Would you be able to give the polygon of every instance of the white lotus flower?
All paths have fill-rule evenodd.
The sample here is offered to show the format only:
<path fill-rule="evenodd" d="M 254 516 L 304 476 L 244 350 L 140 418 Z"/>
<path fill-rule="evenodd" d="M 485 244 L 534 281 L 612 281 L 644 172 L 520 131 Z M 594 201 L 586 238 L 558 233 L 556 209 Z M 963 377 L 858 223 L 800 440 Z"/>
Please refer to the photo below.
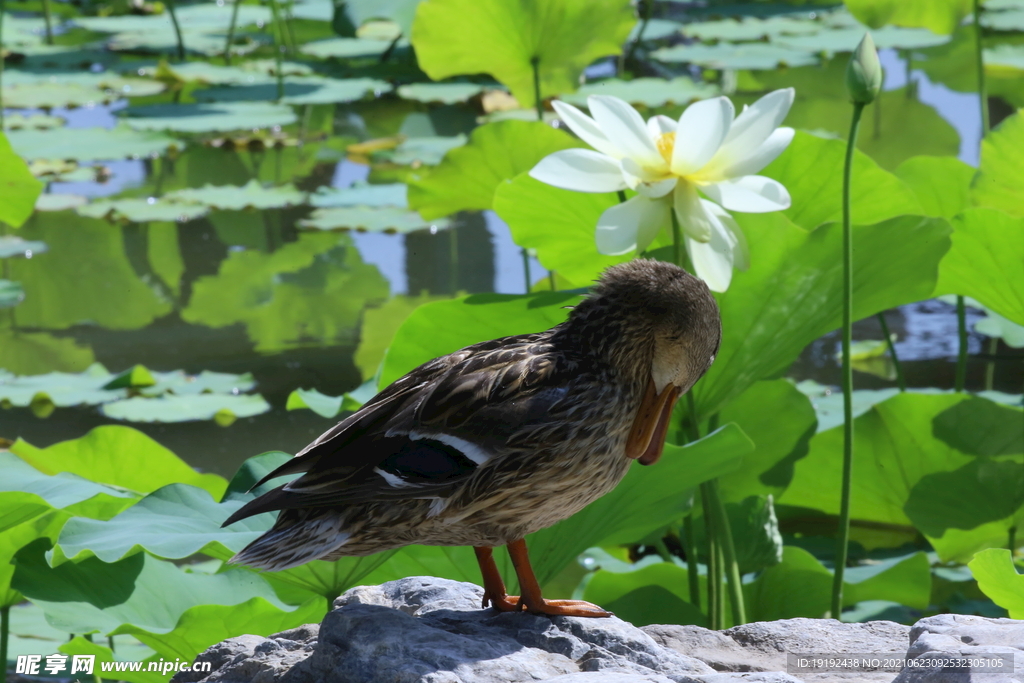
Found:
<path fill-rule="evenodd" d="M 598 221 L 596 239 L 600 253 L 619 254 L 647 249 L 662 228 L 670 225 L 670 210 L 674 207 L 695 272 L 715 291 L 726 291 L 731 280 L 733 266 L 744 270 L 748 265 L 748 253 L 742 231 L 726 210 L 757 213 L 788 209 L 791 198 L 782 183 L 756 174 L 786 149 L 795 134 L 791 128 L 779 128 L 793 101 L 795 91 L 791 88 L 772 92 L 745 109 L 734 121 L 734 107 L 726 96 L 694 103 L 685 110 L 677 123 L 666 116 L 654 116 L 646 122 L 627 102 L 612 96 L 592 96 L 587 99 L 592 118 L 571 105 L 556 101 L 552 104 L 568 127 L 595 150 L 573 149 L 556 152 L 541 160 L 530 172 L 531 177 L 556 187 L 583 192 L 610 192 L 634 188 L 638 195 L 605 211 Z"/>

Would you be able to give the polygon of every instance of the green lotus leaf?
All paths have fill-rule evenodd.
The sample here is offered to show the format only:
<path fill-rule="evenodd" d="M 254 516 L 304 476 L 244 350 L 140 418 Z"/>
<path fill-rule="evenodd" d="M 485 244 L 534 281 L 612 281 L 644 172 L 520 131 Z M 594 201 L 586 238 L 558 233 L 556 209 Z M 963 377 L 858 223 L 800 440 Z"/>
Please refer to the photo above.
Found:
<path fill-rule="evenodd" d="M 155 198 L 127 198 L 115 200 L 98 200 L 76 209 L 78 214 L 90 218 L 139 223 L 166 221 L 171 222 L 185 222 L 198 219 L 210 212 L 207 206 L 189 204 L 159 200 Z"/>
<path fill-rule="evenodd" d="M 345 401 L 345 396 L 332 397 L 324 394 L 314 389 L 296 389 L 289 394 L 286 405 L 286 410 L 309 409 L 321 416 L 327 418 L 331 418 L 342 412 Z"/>
<path fill-rule="evenodd" d="M 791 220 L 805 229 L 812 230 L 825 222 L 841 220 L 842 212 L 841 179 L 845 142 L 820 138 L 799 131 L 786 152 L 764 169 L 763 174 L 777 180 L 787 187 L 792 197 L 792 206 L 783 213 Z M 854 155 L 851 194 L 850 198 L 852 222 L 860 224 L 873 223 L 906 214 L 922 214 L 923 210 L 913 191 L 898 178 L 882 169 L 867 155 L 857 151 Z"/>
<path fill-rule="evenodd" d="M 412 40 L 420 67 L 434 80 L 465 74 L 488 73 L 508 87 L 517 100 L 525 106 L 534 105 L 534 62 L 540 75 L 539 91 L 542 98 L 575 90 L 583 70 L 597 58 L 618 54 L 635 23 L 631 3 L 621 0 L 539 0 L 531 4 L 510 3 L 499 0 L 430 0 L 420 5 L 412 29 Z"/>
<path fill-rule="evenodd" d="M 24 291 L 21 283 L 0 279 L 0 309 L 13 307 L 20 303 L 24 298 Z"/>
<path fill-rule="evenodd" d="M 420 165 L 433 166 L 438 165 L 450 150 L 465 145 L 467 139 L 465 135 L 460 134 L 455 136 L 445 136 L 415 137 L 407 139 L 390 152 L 379 154 L 380 159 L 401 165 Z"/>
<path fill-rule="evenodd" d="M 206 185 L 200 188 L 186 188 L 169 193 L 162 198 L 169 201 L 203 205 L 212 208 L 223 210 L 233 210 L 254 209 L 261 210 L 281 208 L 303 204 L 306 200 L 306 195 L 294 187 L 291 183 L 275 187 L 265 187 L 256 180 L 251 180 L 243 186 L 229 185 Z"/>
<path fill-rule="evenodd" d="M 789 35 L 774 37 L 772 43 L 779 46 L 796 50 L 804 50 L 817 53 L 834 54 L 838 52 L 851 52 L 856 49 L 865 32 L 864 27 L 856 27 L 828 29 L 811 34 L 793 36 Z M 938 35 L 929 30 L 920 28 L 902 28 L 894 26 L 887 26 L 871 32 L 872 37 L 878 49 L 918 49 L 942 44 L 949 41 L 948 36 Z"/>
<path fill-rule="evenodd" d="M 1016 216 L 1024 216 L 1024 170 L 1022 166 L 1024 142 L 1024 117 L 1019 112 L 1007 118 L 982 141 L 981 161 L 979 170 L 972 189 L 972 198 L 975 205 L 1001 210 Z"/>
<path fill-rule="evenodd" d="M 911 489 L 904 508 L 907 515 L 926 536 L 940 538 L 950 529 L 970 530 L 985 524 L 1013 517 L 1024 503 L 1024 468 L 1019 458 L 996 460 L 980 457 L 952 471 L 937 472 L 924 475 Z M 949 505 L 958 503 L 964 507 L 957 508 L 957 514 L 950 514 Z M 1016 417 L 1018 421 L 1022 418 L 1018 409 Z M 966 507 L 963 502 L 970 502 Z"/>
<path fill-rule="evenodd" d="M 87 367 L 95 361 L 91 348 L 78 343 L 75 339 L 43 332 L 28 333 L 23 331 L 6 329 L 0 331 L 0 345 L 3 349 L 4 366 L 14 373 L 26 375 L 42 374 L 57 368 L 63 370 L 79 370 Z M 22 305 L 23 309 L 33 303 L 30 297 L 27 303 Z M 0 406 L 4 399 L 0 396 Z"/>
<path fill-rule="evenodd" d="M 155 385 L 156 381 L 152 374 L 148 369 L 138 364 L 126 370 L 113 376 L 110 381 L 103 385 L 104 389 L 138 388 L 145 387 L 151 387 Z"/>
<path fill-rule="evenodd" d="M 659 61 L 671 63 L 690 63 L 713 69 L 775 69 L 783 66 L 794 67 L 817 64 L 820 58 L 811 51 L 764 43 L 723 43 L 714 45 L 694 44 L 661 48 L 651 53 L 652 58 Z"/>
<path fill-rule="evenodd" d="M 199 394 L 182 396 L 168 395 L 155 398 L 132 397 L 103 404 L 100 410 L 102 414 L 110 418 L 134 422 L 180 422 L 202 420 L 214 420 L 224 426 L 230 425 L 237 418 L 255 416 L 269 411 L 271 407 L 261 395 Z"/>
<path fill-rule="evenodd" d="M 1024 619 L 1024 578 L 1015 567 L 1011 551 L 999 548 L 990 548 L 980 552 L 967 564 L 977 581 L 979 588 L 997 604 L 1007 610 L 1012 619 Z"/>
<path fill-rule="evenodd" d="M 33 177 L 24 159 L 26 155 L 18 149 L 16 142 L 17 137 L 12 141 L 10 136 L 19 136 L 17 131 L 6 135 L 0 130 L 0 190 L 2 194 L 0 201 L 0 223 L 5 223 L 15 228 L 20 227 L 33 212 L 35 202 L 43 187 L 42 183 Z"/>
<path fill-rule="evenodd" d="M 710 83 L 699 83 L 688 77 L 678 77 L 671 80 L 656 78 L 640 78 L 628 81 L 613 78 L 599 81 L 591 81 L 580 87 L 575 93 L 561 96 L 561 100 L 580 106 L 586 106 L 586 98 L 591 95 L 605 95 L 617 97 L 635 105 L 653 108 L 668 105 L 686 105 L 696 100 L 705 99 L 721 94 L 720 87 Z"/>
<path fill-rule="evenodd" d="M 543 158 L 556 151 L 584 146 L 572 136 L 539 122 L 503 121 L 478 127 L 472 132 L 469 144 L 449 151 L 441 164 L 435 168 L 410 174 L 408 204 L 428 219 L 449 215 L 458 211 L 491 208 L 496 189 L 501 182 L 528 171 Z"/>
<path fill-rule="evenodd" d="M 372 57 L 382 55 L 391 45 L 391 41 L 345 37 L 341 37 L 305 43 L 300 46 L 300 52 L 318 58 L 335 58 L 346 59 L 360 57 Z"/>
<path fill-rule="evenodd" d="M 393 89 L 389 82 L 369 78 L 335 79 L 318 76 L 293 76 L 286 79 L 284 85 L 284 95 L 280 100 L 281 104 L 296 105 L 329 104 L 363 99 L 368 95 L 379 95 Z M 193 96 L 200 101 L 226 102 L 265 101 L 277 100 L 277 85 L 274 79 L 268 76 L 254 84 L 230 85 L 194 91 Z"/>
<path fill-rule="evenodd" d="M 910 187 L 917 197 L 926 215 L 951 219 L 969 206 L 969 194 L 971 181 L 975 174 L 975 169 L 954 157 L 917 156 L 906 160 L 895 169 L 894 174 Z"/>
<path fill-rule="evenodd" d="M 974 328 L 976 332 L 995 338 L 1001 338 L 1006 345 L 1012 348 L 1024 348 L 1024 326 L 1016 324 L 995 312 L 985 308 L 986 317 L 982 320 L 975 323 Z"/>
<path fill-rule="evenodd" d="M 136 643 L 135 639 L 123 635 L 118 638 L 116 657 L 110 648 L 91 641 L 82 636 L 78 636 L 51 649 L 47 650 L 45 654 L 59 652 L 70 655 L 93 655 L 95 670 L 100 670 L 103 663 L 112 662 L 143 662 L 142 671 L 118 671 L 117 677 L 127 683 L 164 683 L 168 678 L 156 671 L 151 672 L 145 670 L 149 661 L 159 661 L 158 655 L 149 648 L 139 644 L 134 647 L 126 648 L 124 641 L 129 638 Z"/>
<path fill-rule="evenodd" d="M 684 35 L 706 41 L 731 41 L 735 42 L 756 41 L 782 35 L 799 35 L 816 33 L 822 30 L 822 24 L 812 19 L 794 18 L 787 16 L 778 16 L 763 18 L 745 16 L 740 18 L 696 22 L 685 24 L 681 30 Z"/>
<path fill-rule="evenodd" d="M 49 541 L 42 539 L 22 549 L 15 557 L 17 565 L 12 585 L 43 609 L 50 624 L 67 632 L 80 634 L 99 633 L 107 635 L 131 634 L 167 658 L 179 657 L 190 660 L 207 647 L 227 637 L 249 633 L 267 634 L 322 618 L 325 607 L 322 599 L 316 598 L 297 608 L 282 603 L 267 583 L 254 573 L 237 569 L 215 574 L 190 572 L 143 554 L 136 554 L 114 563 L 105 563 L 95 558 L 51 568 L 44 558 Z"/>
<path fill-rule="evenodd" d="M 49 249 L 44 242 L 26 240 L 21 237 L 13 235 L 6 236 L 0 236 L 0 258 L 6 258 L 18 256 L 32 256 L 44 253 Z"/>
<path fill-rule="evenodd" d="M 578 286 L 588 286 L 605 268 L 630 259 L 632 254 L 610 256 L 598 253 L 595 238 L 596 223 L 603 212 L 619 202 L 614 193 L 583 193 L 560 189 L 540 182 L 523 173 L 514 178 L 500 183 L 494 193 L 494 210 L 508 224 L 516 244 L 535 251 L 541 264 L 550 271 L 554 271 Z"/>
<path fill-rule="evenodd" d="M 73 474 L 61 473 L 54 476 L 43 473 L 9 452 L 0 452 L 0 463 L 4 465 L 5 478 L 0 487 L 0 502 L 4 503 L 0 517 L 0 529 L 4 532 L 54 510 L 67 510 L 69 514 L 76 514 L 98 518 L 109 518 L 136 502 L 137 497 L 128 492 L 95 483 Z"/>
<path fill-rule="evenodd" d="M 363 232 L 407 233 L 421 230 L 429 230 L 433 232 L 450 227 L 448 219 L 440 218 L 429 220 L 423 219 L 418 212 L 392 207 L 383 207 L 343 206 L 337 207 L 316 209 L 309 217 L 298 221 L 297 225 L 302 228 L 322 230 L 355 230 Z"/>
<path fill-rule="evenodd" d="M 222 102 L 214 104 L 162 104 L 133 107 L 123 110 L 124 120 L 131 129 L 138 131 L 154 131 L 169 130 L 178 132 L 195 133 L 257 129 L 289 125 L 297 120 L 294 112 L 288 105 L 265 102 Z"/>
<path fill-rule="evenodd" d="M 321 187 L 309 198 L 311 205 L 321 208 L 362 206 L 367 207 L 389 207 L 408 208 L 406 183 L 372 184 L 360 182 L 346 188 Z"/>
<path fill-rule="evenodd" d="M 220 476 L 213 474 L 200 474 L 173 453 L 140 431 L 127 427 L 111 425 L 95 427 L 82 437 L 62 442 L 40 449 L 19 438 L 11 448 L 12 452 L 44 473 L 68 472 L 95 481 L 143 493 L 147 493 L 171 483 L 188 483 L 204 489 L 217 497 L 225 490 L 227 482 Z M 139 462 L 144 462 L 146 467 L 138 467 Z"/>
<path fill-rule="evenodd" d="M 723 501 L 739 503 L 751 496 L 779 495 L 791 481 L 794 464 L 807 453 L 809 440 L 813 435 L 817 421 L 814 409 L 809 399 L 787 380 L 779 379 L 758 382 L 727 404 L 720 414 L 720 421 L 737 423 L 755 444 L 755 451 L 745 458 L 743 467 L 719 479 L 720 493 Z M 774 406 L 772 411 L 765 410 L 764 406 Z"/>
<path fill-rule="evenodd" d="M 939 0 L 925 3 L 905 2 L 898 0 L 845 0 L 846 7 L 857 19 L 874 29 L 880 29 L 886 24 L 909 27 L 923 27 L 937 34 L 951 34 L 971 10 L 971 0 Z"/>
<path fill-rule="evenodd" d="M 567 313 L 564 307 L 578 301 L 580 295 L 566 292 L 550 292 L 536 295 L 514 295 L 482 294 L 425 304 L 415 309 L 398 329 L 386 355 L 378 386 L 383 388 L 414 368 L 430 360 L 478 342 L 505 336 L 542 331 L 565 320 Z"/>
<path fill-rule="evenodd" d="M 583 599 L 613 611 L 619 617 L 637 626 L 661 623 L 707 625 L 707 618 L 698 606 L 689 602 L 687 569 L 676 564 L 665 562 L 639 563 L 628 571 L 613 571 L 603 568 L 597 571 L 587 583 L 583 595 Z M 702 576 L 698 578 L 702 596 L 706 594 L 706 577 Z"/>
<path fill-rule="evenodd" d="M 484 91 L 488 86 L 470 83 L 416 83 L 401 86 L 397 89 L 398 95 L 404 99 L 430 103 L 454 104 L 464 102 Z"/>
<path fill-rule="evenodd" d="M 1019 239 L 1024 226 L 1024 217 L 1016 218 L 994 209 L 974 208 L 965 211 L 954 219 L 953 246 L 940 265 L 939 280 L 935 290 L 935 294 L 958 294 L 970 296 L 1016 324 L 1024 324 L 1024 240 Z"/>
<path fill-rule="evenodd" d="M 1006 405 L 1001 405 L 985 398 L 977 396 L 957 404 L 936 416 L 933 422 L 933 434 L 942 441 L 966 454 L 979 456 L 994 457 L 1024 453 L 1024 436 L 1019 423 L 1024 414 L 1020 409 Z"/>
<path fill-rule="evenodd" d="M 18 510 L 23 504 L 27 507 L 32 507 L 32 503 L 25 504 L 8 494 L 0 493 L 0 502 L 13 504 L 11 508 L 0 513 L 0 571 L 0 609 L 8 609 L 24 601 L 24 596 L 10 585 L 15 569 L 12 561 L 16 553 L 29 544 L 41 538 L 47 539 L 51 542 L 55 539 L 61 527 L 71 515 L 61 510 L 55 510 L 44 503 L 45 510 L 32 517 L 26 517 L 26 521 L 17 524 L 5 525 L 4 517 L 9 518 L 11 510 Z M 38 629 L 26 630 L 15 621 L 24 614 L 10 613 L 13 628 L 10 632 L 15 635 L 37 635 Z M 85 512 L 105 512 L 97 498 L 77 506 Z M 73 482 L 69 482 L 73 488 L 77 485 Z M 130 500 L 123 503 L 130 506 Z M 108 511 L 113 513 L 115 508 Z"/>
<path fill-rule="evenodd" d="M 66 120 L 60 117 L 39 113 L 26 115 L 18 113 L 4 115 L 3 130 L 13 130 L 26 129 L 45 130 L 62 127 L 66 124 Z M 8 105 L 5 99 L 5 105 Z"/>
<path fill-rule="evenodd" d="M 783 373 L 809 343 L 840 326 L 841 268 L 840 225 L 832 222 L 808 233 L 792 224 L 781 214 L 734 214 L 748 240 L 753 257 L 749 271 L 735 273 L 729 291 L 718 296 L 723 325 L 723 338 L 717 361 L 694 388 L 699 415 L 709 417 L 756 381 Z M 872 245 L 872 259 L 854 259 L 854 316 L 855 321 L 896 306 L 929 298 L 934 287 L 940 258 L 949 249 L 949 225 L 941 219 L 904 216 L 874 224 L 853 227 L 854 244 Z"/>
<path fill-rule="evenodd" d="M 181 142 L 160 133 L 135 131 L 123 123 L 111 129 L 100 128 L 78 129 L 61 128 L 53 130 L 26 130 L 12 131 L 7 135 L 11 145 L 18 154 L 28 160 L 43 159 L 53 160 L 68 159 L 87 161 L 148 157 L 161 155 L 172 147 L 182 147 Z"/>
<path fill-rule="evenodd" d="M 424 293 L 418 296 L 397 295 L 379 307 L 367 308 L 364 313 L 360 340 L 353 359 L 365 380 L 374 378 L 398 329 L 411 314 L 422 305 L 442 299 L 440 297 Z"/>

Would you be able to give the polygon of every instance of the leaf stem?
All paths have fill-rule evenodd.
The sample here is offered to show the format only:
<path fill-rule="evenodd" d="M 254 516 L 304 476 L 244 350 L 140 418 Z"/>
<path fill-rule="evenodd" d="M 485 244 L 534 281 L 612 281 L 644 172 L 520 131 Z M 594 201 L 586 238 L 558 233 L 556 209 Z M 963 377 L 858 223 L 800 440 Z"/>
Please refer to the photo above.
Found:
<path fill-rule="evenodd" d="M 273 34 L 274 44 L 274 53 L 277 89 L 277 102 L 284 98 L 284 82 L 282 54 L 281 54 L 284 41 L 282 19 L 281 21 L 280 10 L 277 0 L 269 0 L 274 24 L 274 30 Z"/>
<path fill-rule="evenodd" d="M 724 561 L 724 568 L 727 574 L 729 591 L 731 602 L 731 613 L 734 625 L 746 624 L 744 600 L 742 590 L 742 581 L 731 531 L 731 526 L 719 493 L 719 484 L 717 478 L 708 481 L 708 489 L 711 494 L 711 504 L 712 512 L 715 516 L 715 527 L 719 537 Z"/>
<path fill-rule="evenodd" d="M 6 683 L 9 632 L 10 604 L 0 608 L 0 683 Z"/>
<path fill-rule="evenodd" d="M 883 335 L 886 341 L 890 356 L 893 362 L 898 386 L 901 392 L 906 392 L 906 384 L 900 361 L 897 354 L 894 341 L 890 333 L 885 316 L 884 310 L 877 315 Z"/>
<path fill-rule="evenodd" d="M 844 442 L 839 530 L 831 605 L 831 617 L 840 619 L 843 596 L 843 580 L 848 553 L 852 470 L 854 440 L 852 399 L 853 385 L 851 358 L 853 294 L 853 247 L 850 202 L 850 192 L 853 156 L 860 120 L 865 104 L 855 102 L 845 156 L 842 192 L 843 240 L 842 380 L 844 399 Z"/>
<path fill-rule="evenodd" d="M 53 45 L 52 18 L 50 0 L 43 0 L 42 5 L 44 18 L 45 32 L 45 43 L 48 45 Z"/>
<path fill-rule="evenodd" d="M 694 538 L 693 523 L 693 513 L 691 508 L 691 512 L 686 515 L 683 520 L 683 545 L 686 555 L 690 603 L 699 609 L 701 608 L 697 548 Z"/>
<path fill-rule="evenodd" d="M 455 226 L 448 229 L 449 236 L 450 264 L 449 287 L 453 297 L 456 294 L 458 285 L 458 260 L 459 256 L 458 249 L 457 235 Z"/>
<path fill-rule="evenodd" d="M 533 56 L 530 61 L 533 72 L 534 91 L 535 99 L 535 106 L 539 121 L 543 122 L 544 118 L 543 113 L 543 103 L 541 97 L 541 91 L 539 67 L 539 56 Z"/>
<path fill-rule="evenodd" d="M 177 53 L 178 61 L 184 62 L 186 58 L 186 53 L 179 21 L 176 15 L 175 0 L 167 0 L 166 5 L 172 24 L 176 38 L 177 48 Z"/>
<path fill-rule="evenodd" d="M 651 18 L 654 0 L 644 0 L 644 11 L 640 26 L 635 40 L 630 45 L 628 50 L 623 59 L 623 64 L 631 60 L 640 43 L 642 42 L 644 33 Z"/>
<path fill-rule="evenodd" d="M 234 36 L 237 24 L 238 13 L 242 0 L 235 0 L 228 29 L 226 38 L 224 56 L 225 64 L 230 66 L 232 57 L 231 48 L 234 40 Z"/>
<path fill-rule="evenodd" d="M 957 295 L 956 300 L 956 308 L 958 328 L 958 338 L 959 342 L 958 354 L 955 378 L 955 388 L 956 392 L 965 392 L 968 348 L 969 341 L 966 323 L 966 312 L 965 299 L 963 295 Z"/>
<path fill-rule="evenodd" d="M 721 614 L 719 598 L 721 591 L 721 567 L 718 561 L 719 554 L 713 517 L 708 490 L 708 482 L 704 482 L 700 486 L 701 497 L 705 527 L 705 533 L 707 548 L 707 581 L 708 629 L 717 630 L 721 628 Z"/>
<path fill-rule="evenodd" d="M 681 231 L 676 213 L 674 208 L 670 208 L 670 213 L 672 226 L 673 242 L 673 257 L 677 266 L 684 267 L 683 260 L 683 241 Z"/>
<path fill-rule="evenodd" d="M 982 28 L 980 22 L 980 15 L 981 11 L 980 0 L 973 0 L 973 20 L 975 31 L 975 52 L 977 76 L 977 83 L 982 123 L 982 138 L 987 137 L 990 130 L 990 123 L 983 55 L 982 34 Z"/>
<path fill-rule="evenodd" d="M 1008 548 L 1011 553 L 1011 558 L 1012 560 L 1012 555 L 1016 550 L 1016 534 L 1017 528 L 1015 524 L 1008 529 Z"/>
<path fill-rule="evenodd" d="M 524 246 L 521 250 L 524 271 L 525 285 L 525 294 L 530 294 L 532 282 L 531 277 L 529 255 L 527 250 Z"/>
<path fill-rule="evenodd" d="M 994 388 L 995 356 L 998 351 L 999 338 L 993 336 L 989 341 L 987 350 L 989 358 L 986 364 L 985 372 L 984 387 L 985 391 L 990 391 Z"/>

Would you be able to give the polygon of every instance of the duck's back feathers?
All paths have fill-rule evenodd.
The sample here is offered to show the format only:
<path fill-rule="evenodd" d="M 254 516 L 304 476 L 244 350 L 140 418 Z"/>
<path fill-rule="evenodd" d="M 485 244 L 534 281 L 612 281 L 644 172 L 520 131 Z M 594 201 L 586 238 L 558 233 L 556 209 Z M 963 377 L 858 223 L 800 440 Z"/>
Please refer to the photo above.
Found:
<path fill-rule="evenodd" d="M 300 477 L 249 502 L 226 521 L 225 525 L 262 512 L 294 508 L 334 507 L 356 503 L 405 499 L 444 499 L 488 462 L 505 454 L 511 445 L 532 431 L 531 426 L 546 422 L 566 409 L 566 379 L 581 372 L 577 362 L 555 351 L 547 340 L 551 331 L 483 342 L 431 361 L 402 377 L 260 482 L 288 474 L 303 473 Z"/>

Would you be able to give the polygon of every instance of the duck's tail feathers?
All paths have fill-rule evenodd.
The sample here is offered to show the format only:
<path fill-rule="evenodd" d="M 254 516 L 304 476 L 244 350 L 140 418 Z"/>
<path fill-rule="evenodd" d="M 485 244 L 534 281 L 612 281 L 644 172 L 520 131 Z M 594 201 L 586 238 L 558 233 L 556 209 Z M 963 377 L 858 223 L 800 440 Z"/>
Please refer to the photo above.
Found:
<path fill-rule="evenodd" d="M 258 538 L 233 557 L 229 562 L 272 571 L 288 569 L 322 557 L 342 546 L 351 538 L 351 534 L 341 530 L 345 520 L 338 513 L 306 510 L 285 510 L 280 515 L 273 528 Z"/>

